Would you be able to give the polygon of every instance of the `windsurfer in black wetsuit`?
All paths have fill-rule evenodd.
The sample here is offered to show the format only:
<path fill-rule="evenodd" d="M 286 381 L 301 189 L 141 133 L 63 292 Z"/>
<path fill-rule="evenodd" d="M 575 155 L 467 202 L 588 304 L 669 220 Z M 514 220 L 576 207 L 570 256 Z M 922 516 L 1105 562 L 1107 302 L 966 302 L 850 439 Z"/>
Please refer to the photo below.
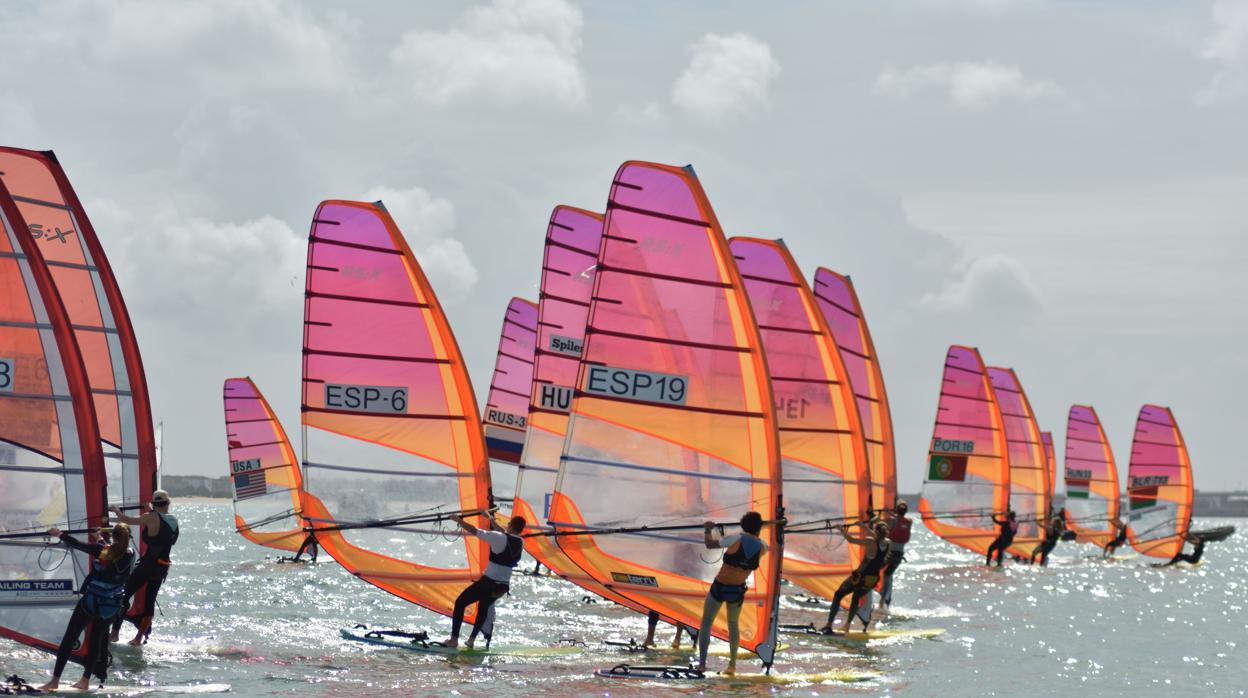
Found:
<path fill-rule="evenodd" d="M 157 596 L 171 565 L 170 554 L 180 535 L 179 522 L 169 511 L 171 501 L 168 492 L 156 489 L 151 498 L 151 510 L 136 517 L 125 515 L 119 507 L 114 506 L 109 508 L 116 519 L 133 526 L 141 526 L 141 539 L 146 548 L 125 585 L 125 598 L 127 606 L 141 589 L 142 593 L 140 604 L 129 612 L 119 614 L 113 622 L 111 641 L 118 641 L 122 620 L 128 620 L 136 625 L 136 634 L 129 644 L 134 647 L 145 643 L 150 635 Z"/>
<path fill-rule="evenodd" d="M 1103 558 L 1107 558 L 1114 554 L 1116 550 L 1127 542 L 1128 533 L 1127 532 L 1127 527 L 1117 516 L 1110 520 L 1111 525 L 1113 525 L 1117 533 L 1114 539 L 1107 543 L 1103 552 Z"/>
<path fill-rule="evenodd" d="M 888 535 L 890 549 L 886 567 L 883 572 L 884 579 L 878 607 L 882 610 L 892 602 L 893 576 L 904 559 L 904 549 L 911 536 L 912 520 L 907 517 L 908 506 L 905 501 L 898 500 L 895 505 Z"/>
<path fill-rule="evenodd" d="M 1000 527 L 999 534 L 988 549 L 986 557 L 986 565 L 991 566 L 995 551 L 997 566 L 1003 566 L 1003 557 L 1006 551 L 1013 542 L 1018 526 L 1016 513 L 1012 509 L 1007 511 L 1006 515 L 1003 519 L 993 515 L 992 522 Z"/>
<path fill-rule="evenodd" d="M 110 620 L 124 612 L 124 591 L 134 563 L 134 554 L 130 547 L 130 529 L 125 523 L 118 523 L 112 528 L 110 540 L 103 540 L 94 532 L 85 544 L 53 527 L 48 533 L 70 548 L 86 553 L 91 558 L 89 572 L 80 591 L 81 596 L 70 617 L 69 622 L 57 652 L 51 679 L 38 690 L 55 692 L 59 687 L 59 679 L 71 654 L 80 644 L 80 635 L 88 653 L 83 659 L 84 671 L 82 678 L 72 686 L 80 690 L 88 690 L 91 675 L 95 674 L 102 684 L 105 679 L 110 661 L 108 646 L 108 633 Z"/>
<path fill-rule="evenodd" d="M 469 638 L 465 644 L 465 648 L 472 649 L 477 636 L 485 631 L 487 639 L 492 629 L 487 631 L 487 620 L 496 601 L 509 592 L 512 571 L 520 562 L 524 548 L 521 534 L 528 523 L 523 517 L 515 516 L 511 518 L 505 530 L 500 528 L 491 516 L 485 517 L 491 530 L 481 530 L 458 516 L 453 519 L 469 534 L 486 541 L 490 549 L 488 563 L 483 575 L 462 591 L 454 602 L 451 636 L 445 643 L 448 648 L 457 648 L 462 624 L 468 606 L 477 603 L 476 618 Z"/>
<path fill-rule="evenodd" d="M 875 587 L 887 563 L 891 548 L 888 537 L 889 525 L 881 521 L 873 524 L 868 536 L 861 538 L 852 537 L 846 531 L 844 526 L 840 527 L 840 531 L 847 542 L 864 546 L 864 557 L 857 570 L 839 586 L 833 597 L 827 624 L 820 630 L 825 634 L 834 634 L 834 624 L 842 600 L 847 594 L 852 596 L 843 632 L 848 633 L 863 597 Z M 869 626 L 869 621 L 863 620 L 865 633 Z"/>
<path fill-rule="evenodd" d="M 299 562 L 304 553 L 307 552 L 309 557 L 309 561 L 315 563 L 317 559 L 319 551 L 319 546 L 313 533 L 308 533 L 300 547 L 291 562 Z"/>
<path fill-rule="evenodd" d="M 1046 524 L 1044 530 L 1045 534 L 1043 540 L 1033 551 L 1029 560 L 1030 564 L 1035 564 L 1037 556 L 1039 556 L 1041 566 L 1047 566 L 1048 557 L 1059 541 L 1065 528 L 1063 519 L 1055 514 Z"/>
<path fill-rule="evenodd" d="M 1171 566 L 1181 562 L 1186 562 L 1192 565 L 1199 563 L 1203 555 L 1206 542 L 1203 537 L 1197 536 L 1190 533 L 1185 535 L 1185 541 L 1194 543 L 1193 553 L 1185 554 L 1181 547 L 1178 553 L 1169 561 L 1160 566 Z"/>

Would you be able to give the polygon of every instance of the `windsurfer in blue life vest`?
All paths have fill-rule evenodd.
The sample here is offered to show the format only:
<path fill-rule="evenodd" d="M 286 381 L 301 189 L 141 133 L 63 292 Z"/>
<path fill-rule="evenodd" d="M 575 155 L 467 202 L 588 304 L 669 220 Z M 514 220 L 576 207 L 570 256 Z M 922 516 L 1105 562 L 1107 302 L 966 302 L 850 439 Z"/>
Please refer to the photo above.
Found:
<path fill-rule="evenodd" d="M 713 522 L 704 523 L 704 545 L 709 549 L 725 549 L 721 567 L 715 578 L 705 599 L 700 628 L 697 636 L 698 650 L 698 671 L 705 672 L 712 627 L 721 607 L 726 605 L 730 658 L 726 669 L 722 673 L 729 675 L 735 674 L 739 642 L 739 620 L 747 589 L 747 582 L 753 571 L 759 568 L 762 556 L 767 552 L 768 546 L 759 537 L 763 523 L 762 516 L 757 512 L 750 511 L 740 519 L 741 533 L 715 538 Z"/>
<path fill-rule="evenodd" d="M 842 599 L 850 594 L 851 600 L 843 630 L 844 633 L 848 633 L 853 619 L 857 613 L 863 597 L 871 591 L 877 584 L 890 556 L 891 548 L 888 536 L 890 525 L 880 520 L 871 525 L 869 535 L 860 538 L 849 535 L 844 526 L 839 527 L 843 537 L 849 543 L 863 546 L 863 558 L 859 566 L 838 588 L 833 597 L 827 622 L 821 631 L 825 634 L 834 634 L 834 624 Z M 869 621 L 863 620 L 864 632 L 869 628 Z"/>
<path fill-rule="evenodd" d="M 467 533 L 487 542 L 490 550 L 487 566 L 482 576 L 462 591 L 454 602 L 451 636 L 445 643 L 448 648 L 458 648 L 460 632 L 467 606 L 477 603 L 476 617 L 471 634 L 464 647 L 472 650 L 476 638 L 487 626 L 487 620 L 496 601 L 508 593 L 512 571 L 520 562 L 524 548 L 521 534 L 528 523 L 523 517 L 515 516 L 511 518 L 505 530 L 500 528 L 490 516 L 485 517 L 491 530 L 483 530 L 465 521 L 463 517 L 457 516 L 453 518 Z"/>
<path fill-rule="evenodd" d="M 119 614 L 113 621 L 111 640 L 117 642 L 123 620 L 129 620 L 137 626 L 136 634 L 129 644 L 134 647 L 145 643 L 150 635 L 157 595 L 167 576 L 171 563 L 170 554 L 180 535 L 179 522 L 169 511 L 171 502 L 169 494 L 163 490 L 156 490 L 151 496 L 151 510 L 136 517 L 126 515 L 117 506 L 109 507 L 115 518 L 132 526 L 141 526 L 140 533 L 145 549 L 125 586 L 125 599 L 127 607 L 138 592 L 142 591 L 141 604 L 130 612 Z"/>
<path fill-rule="evenodd" d="M 1105 547 L 1103 554 L 1103 558 L 1107 558 L 1114 554 L 1116 550 L 1127 542 L 1127 526 L 1116 516 L 1109 521 L 1117 532 L 1115 538 L 1108 542 Z"/>
<path fill-rule="evenodd" d="M 47 532 L 70 548 L 85 553 L 90 557 L 89 572 L 79 592 L 81 596 L 73 610 L 63 638 L 58 648 L 51 678 L 40 690 L 53 691 L 59 689 L 59 679 L 71 654 L 80 644 L 79 638 L 86 633 L 82 643 L 88 649 L 83 661 L 85 674 L 73 687 L 80 690 L 88 690 L 91 675 L 95 674 L 103 685 L 111 659 L 108 649 L 108 632 L 111 619 L 124 613 L 124 588 L 133 566 L 135 555 L 130 548 L 131 533 L 127 524 L 119 523 L 112 528 L 108 541 L 93 532 L 85 544 L 54 527 Z"/>
<path fill-rule="evenodd" d="M 991 566 L 995 551 L 997 566 L 1003 566 L 1003 557 L 1006 551 L 1013 543 L 1018 527 L 1017 514 L 1011 509 L 1007 511 L 1004 518 L 992 515 L 992 522 L 1000 527 L 998 536 L 992 543 L 987 551 L 986 564 Z"/>

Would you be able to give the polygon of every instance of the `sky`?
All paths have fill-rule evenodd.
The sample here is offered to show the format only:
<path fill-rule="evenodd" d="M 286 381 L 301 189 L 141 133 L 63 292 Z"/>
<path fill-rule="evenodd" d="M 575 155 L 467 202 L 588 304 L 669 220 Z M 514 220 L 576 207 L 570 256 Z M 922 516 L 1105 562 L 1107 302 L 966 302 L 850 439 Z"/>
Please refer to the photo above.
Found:
<path fill-rule="evenodd" d="M 544 0 L 340 3 L 232 0 L 198 3 L 55 1 L 0 3 L 0 143 L 55 151 L 83 201 L 119 277 L 141 345 L 156 418 L 164 423 L 166 473 L 221 476 L 227 469 L 220 394 L 224 377 L 251 375 L 297 439 L 305 238 L 316 204 L 328 198 L 383 200 L 407 236 L 445 306 L 483 404 L 505 305 L 514 294 L 536 299 L 545 224 L 558 203 L 602 211 L 614 171 L 628 159 L 694 166 L 727 234 L 783 238 L 806 273 L 824 265 L 852 276 L 872 327 L 892 405 L 901 491 L 919 491 L 946 349 L 952 342 L 978 347 L 988 363 L 1015 368 L 1044 429 L 1056 432 L 1060 453 L 1069 405 L 1094 404 L 1124 469 L 1138 407 L 1147 401 L 1172 407 L 1188 442 L 1198 490 L 1248 489 L 1239 455 L 1248 380 L 1248 2 L 937 0 L 883 3 L 627 2 Z"/>

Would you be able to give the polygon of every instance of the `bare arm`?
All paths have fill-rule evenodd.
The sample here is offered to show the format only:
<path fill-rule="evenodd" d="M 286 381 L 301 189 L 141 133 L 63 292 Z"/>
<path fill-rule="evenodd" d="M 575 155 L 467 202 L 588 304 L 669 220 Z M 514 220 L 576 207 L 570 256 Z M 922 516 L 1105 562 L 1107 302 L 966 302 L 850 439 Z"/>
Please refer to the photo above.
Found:
<path fill-rule="evenodd" d="M 109 510 L 118 521 L 131 525 L 137 525 L 145 523 L 144 517 L 148 514 L 141 514 L 138 516 L 130 516 L 126 514 L 117 506 L 110 506 Z"/>
<path fill-rule="evenodd" d="M 845 528 L 846 527 L 841 527 L 841 532 L 846 541 L 850 543 L 864 545 L 875 542 L 873 537 L 867 537 L 859 538 L 851 536 Z"/>
<path fill-rule="evenodd" d="M 475 536 L 479 529 L 472 524 L 467 522 L 462 516 L 456 516 L 452 518 L 468 535 Z"/>

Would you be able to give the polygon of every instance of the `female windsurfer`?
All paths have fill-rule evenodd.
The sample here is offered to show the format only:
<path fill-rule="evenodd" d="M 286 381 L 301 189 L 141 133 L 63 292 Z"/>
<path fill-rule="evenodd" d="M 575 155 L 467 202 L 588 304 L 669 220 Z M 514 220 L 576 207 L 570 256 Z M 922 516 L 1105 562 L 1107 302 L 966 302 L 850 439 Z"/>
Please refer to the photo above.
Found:
<path fill-rule="evenodd" d="M 888 537 L 889 525 L 881 521 L 873 524 L 869 536 L 858 538 L 849 535 L 844 526 L 840 527 L 840 531 L 847 542 L 864 546 L 864 557 L 858 569 L 843 582 L 833 596 L 827 624 L 820 630 L 825 634 L 832 634 L 836 616 L 840 608 L 840 602 L 847 594 L 851 595 L 851 601 L 843 632 L 848 633 L 853 619 L 863 596 L 875 587 L 886 564 L 891 548 Z M 864 631 L 868 628 L 869 622 L 864 620 Z"/>
<path fill-rule="evenodd" d="M 1006 515 L 1003 519 L 993 515 L 992 522 L 1000 527 L 999 534 L 987 550 L 986 565 L 991 566 L 995 551 L 997 566 L 1003 566 L 1003 557 L 1005 552 L 1012 543 L 1018 528 L 1018 523 L 1016 514 L 1012 509 L 1007 511 Z"/>
<path fill-rule="evenodd" d="M 735 674 L 739 640 L 739 619 L 747 589 L 747 581 L 753 571 L 759 568 L 762 556 L 767 552 L 768 546 L 758 537 L 764 520 L 759 513 L 751 511 L 741 517 L 740 522 L 742 533 L 716 538 L 713 533 L 714 523 L 707 521 L 704 526 L 704 543 L 707 549 L 725 548 L 721 568 L 712 584 L 704 602 L 703 614 L 697 638 L 699 655 L 698 671 L 705 672 L 712 627 L 721 607 L 727 605 L 727 620 L 729 635 L 730 659 L 724 675 Z"/>
<path fill-rule="evenodd" d="M 1173 558 L 1161 566 L 1170 566 L 1182 562 L 1186 562 L 1192 565 L 1198 564 L 1202 557 L 1206 543 L 1205 538 L 1189 533 L 1184 536 L 1186 542 L 1194 543 L 1194 548 L 1192 554 L 1186 554 L 1180 549 Z"/>
<path fill-rule="evenodd" d="M 899 500 L 894 507 L 892 521 L 888 536 L 890 548 L 886 567 L 884 571 L 884 583 L 881 590 L 879 605 L 880 610 L 891 604 L 892 596 L 893 576 L 904 559 L 904 547 L 910 541 L 912 520 L 907 517 L 908 507 L 907 502 Z"/>
<path fill-rule="evenodd" d="M 91 556 L 90 570 L 79 592 L 81 596 L 70 617 L 69 622 L 57 652 L 51 679 L 39 689 L 43 691 L 58 690 L 60 677 L 70 656 L 79 643 L 79 638 L 86 629 L 84 667 L 84 675 L 73 687 L 80 690 L 87 690 L 93 673 L 103 684 L 109 664 L 108 643 L 109 622 L 124 611 L 124 590 L 136 557 L 130 548 L 130 529 L 125 523 L 118 523 L 111 529 L 111 541 L 105 545 L 101 537 L 92 532 L 86 544 L 55 528 L 50 529 L 47 534 L 57 538 L 68 547 Z"/>
<path fill-rule="evenodd" d="M 1049 554 L 1055 547 L 1060 539 L 1064 530 L 1064 523 L 1062 517 L 1054 515 L 1047 523 L 1044 529 L 1045 533 L 1043 541 L 1033 550 L 1030 559 L 1030 564 L 1034 564 L 1038 555 L 1039 557 L 1041 566 L 1047 566 L 1047 562 Z"/>
<path fill-rule="evenodd" d="M 1109 521 L 1117 532 L 1115 538 L 1110 541 L 1105 547 L 1103 554 L 1103 558 L 1107 558 L 1114 554 L 1117 548 L 1125 544 L 1127 540 L 1127 526 L 1116 516 Z"/>
<path fill-rule="evenodd" d="M 523 551 L 523 539 L 520 535 L 528 524 L 523 517 L 515 516 L 511 518 L 505 530 L 500 529 L 491 517 L 485 517 L 492 530 L 482 530 L 467 522 L 460 515 L 453 518 L 464 531 L 487 542 L 490 548 L 488 563 L 483 575 L 462 591 L 454 602 L 451 636 L 444 644 L 450 648 L 457 648 L 460 631 L 467 606 L 477 603 L 476 619 L 471 634 L 465 645 L 469 649 L 473 648 L 476 636 L 487 626 L 487 619 L 496 601 L 508 593 L 512 571 L 519 564 Z"/>

